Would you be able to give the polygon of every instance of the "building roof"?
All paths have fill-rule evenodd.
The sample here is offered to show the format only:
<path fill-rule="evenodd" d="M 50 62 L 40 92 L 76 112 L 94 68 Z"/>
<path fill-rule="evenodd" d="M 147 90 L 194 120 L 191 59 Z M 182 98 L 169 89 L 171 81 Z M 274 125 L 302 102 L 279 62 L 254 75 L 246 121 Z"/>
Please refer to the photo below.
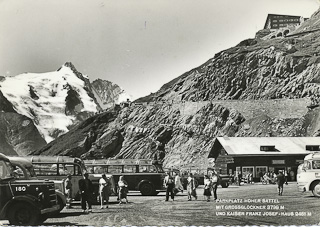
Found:
<path fill-rule="evenodd" d="M 247 156 L 249 155 L 254 156 L 275 155 L 307 155 L 313 151 L 306 150 L 306 145 L 320 146 L 320 137 L 217 137 L 215 143 L 219 143 L 225 150 L 228 155 L 235 156 Z M 261 146 L 275 146 L 275 149 L 268 151 L 261 151 Z"/>

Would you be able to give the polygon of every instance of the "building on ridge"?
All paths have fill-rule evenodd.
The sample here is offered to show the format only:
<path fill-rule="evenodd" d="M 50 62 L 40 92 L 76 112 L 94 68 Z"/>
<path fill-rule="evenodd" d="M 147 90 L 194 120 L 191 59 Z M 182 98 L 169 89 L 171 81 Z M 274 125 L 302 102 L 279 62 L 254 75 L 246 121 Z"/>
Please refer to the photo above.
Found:
<path fill-rule="evenodd" d="M 303 22 L 309 18 L 304 18 L 301 16 L 284 15 L 274 14 L 268 14 L 264 27 L 264 29 L 277 29 L 287 27 L 300 25 Z"/>

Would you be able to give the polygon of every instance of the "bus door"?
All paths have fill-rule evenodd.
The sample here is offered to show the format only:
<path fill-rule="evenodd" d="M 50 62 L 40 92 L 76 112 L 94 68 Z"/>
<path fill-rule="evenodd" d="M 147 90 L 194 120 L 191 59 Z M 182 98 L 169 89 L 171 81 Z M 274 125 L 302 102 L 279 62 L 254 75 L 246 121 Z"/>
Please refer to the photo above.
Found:
<path fill-rule="evenodd" d="M 124 179 L 127 183 L 128 185 L 128 189 L 131 190 L 137 190 L 137 182 L 141 181 L 139 179 L 140 177 L 138 173 L 137 175 L 138 166 L 134 165 L 124 165 L 123 168 L 123 173 Z"/>

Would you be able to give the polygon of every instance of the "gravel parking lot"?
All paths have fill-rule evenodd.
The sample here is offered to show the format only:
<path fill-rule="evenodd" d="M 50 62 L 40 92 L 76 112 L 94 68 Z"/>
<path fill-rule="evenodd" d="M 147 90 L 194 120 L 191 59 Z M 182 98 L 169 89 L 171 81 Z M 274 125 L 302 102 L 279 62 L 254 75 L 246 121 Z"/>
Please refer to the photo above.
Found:
<path fill-rule="evenodd" d="M 156 196 L 142 196 L 138 193 L 129 193 L 129 203 L 119 205 L 116 201 L 116 197 L 111 197 L 111 203 L 108 209 L 102 209 L 97 205 L 93 206 L 93 212 L 88 214 L 82 214 L 80 204 L 75 205 L 73 209 L 64 209 L 58 217 L 50 218 L 42 225 L 53 226 L 51 225 L 101 226 L 105 225 L 114 226 L 132 225 L 157 226 L 173 226 L 193 225 L 202 226 L 225 225 L 314 225 L 320 223 L 319 199 L 312 196 L 312 193 L 301 193 L 297 191 L 296 183 L 290 181 L 289 185 L 285 185 L 283 196 L 277 196 L 277 185 L 264 185 L 258 184 L 238 186 L 233 185 L 228 188 L 218 188 L 218 201 L 214 201 L 206 202 L 202 194 L 204 189 L 200 186 L 197 191 L 198 195 L 198 200 L 188 201 L 186 192 L 177 195 L 174 201 L 165 202 L 165 194 L 163 192 Z M 1 224 L 8 224 L 8 221 L 2 221 Z"/>

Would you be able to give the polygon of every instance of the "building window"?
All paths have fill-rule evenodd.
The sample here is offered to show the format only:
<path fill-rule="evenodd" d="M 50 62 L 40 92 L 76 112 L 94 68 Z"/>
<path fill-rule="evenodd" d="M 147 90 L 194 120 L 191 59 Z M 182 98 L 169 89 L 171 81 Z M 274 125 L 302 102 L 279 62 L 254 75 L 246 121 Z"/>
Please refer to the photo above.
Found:
<path fill-rule="evenodd" d="M 245 166 L 243 167 L 242 168 L 242 176 L 243 178 L 247 178 L 247 175 L 250 173 L 254 174 L 253 175 L 254 178 L 255 176 L 254 166 Z"/>
<path fill-rule="evenodd" d="M 266 166 L 256 166 L 256 177 L 259 177 L 260 170 L 261 171 L 263 175 L 268 171 L 268 167 Z"/>

